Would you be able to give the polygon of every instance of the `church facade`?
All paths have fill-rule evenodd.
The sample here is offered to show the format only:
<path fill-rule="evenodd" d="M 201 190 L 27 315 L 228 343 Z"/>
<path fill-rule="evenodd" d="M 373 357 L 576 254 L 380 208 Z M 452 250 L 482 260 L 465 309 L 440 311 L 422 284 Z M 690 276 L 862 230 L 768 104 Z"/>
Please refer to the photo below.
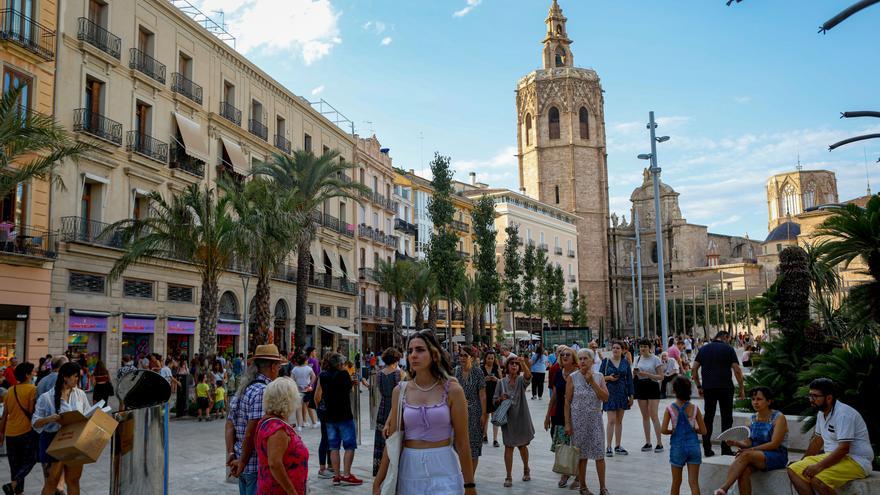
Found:
<path fill-rule="evenodd" d="M 520 192 L 547 204 L 571 213 L 576 217 L 579 291 L 588 298 L 590 308 L 590 326 L 610 325 L 611 310 L 608 245 L 609 205 L 604 105 L 600 80 L 595 70 L 575 67 L 571 45 L 566 29 L 566 19 L 558 3 L 554 0 L 546 18 L 547 32 L 543 41 L 542 68 L 528 74 L 518 82 L 516 91 L 518 160 L 519 166 Z"/>

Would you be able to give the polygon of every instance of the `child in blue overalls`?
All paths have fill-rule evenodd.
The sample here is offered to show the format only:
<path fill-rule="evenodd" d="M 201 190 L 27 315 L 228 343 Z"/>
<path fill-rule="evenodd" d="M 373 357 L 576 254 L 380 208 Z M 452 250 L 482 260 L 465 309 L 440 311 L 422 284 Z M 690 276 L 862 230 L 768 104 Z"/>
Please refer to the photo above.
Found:
<path fill-rule="evenodd" d="M 670 460 L 672 475 L 671 495 L 678 495 L 680 491 L 683 469 L 687 464 L 688 474 L 688 482 L 692 495 L 699 495 L 699 470 L 701 462 L 701 445 L 698 434 L 702 435 L 706 434 L 706 429 L 701 412 L 697 406 L 690 403 L 692 382 L 684 376 L 678 376 L 671 384 L 677 400 L 668 406 L 664 414 L 661 433 L 665 435 L 671 435 L 670 442 Z"/>

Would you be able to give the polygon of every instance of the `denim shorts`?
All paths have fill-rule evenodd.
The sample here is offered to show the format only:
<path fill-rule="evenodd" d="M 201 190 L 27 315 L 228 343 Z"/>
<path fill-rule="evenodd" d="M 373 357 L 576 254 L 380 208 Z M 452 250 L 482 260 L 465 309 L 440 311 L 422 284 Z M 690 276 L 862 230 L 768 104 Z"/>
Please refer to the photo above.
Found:
<path fill-rule="evenodd" d="M 355 450 L 357 444 L 355 423 L 352 419 L 340 422 L 332 422 L 326 424 L 327 430 L 328 450 L 332 451 L 340 449 L 340 444 L 346 450 Z"/>
<path fill-rule="evenodd" d="M 681 445 L 673 443 L 670 447 L 670 464 L 675 467 L 682 468 L 687 464 L 692 465 L 700 465 L 702 455 L 700 443 L 692 443 Z"/>

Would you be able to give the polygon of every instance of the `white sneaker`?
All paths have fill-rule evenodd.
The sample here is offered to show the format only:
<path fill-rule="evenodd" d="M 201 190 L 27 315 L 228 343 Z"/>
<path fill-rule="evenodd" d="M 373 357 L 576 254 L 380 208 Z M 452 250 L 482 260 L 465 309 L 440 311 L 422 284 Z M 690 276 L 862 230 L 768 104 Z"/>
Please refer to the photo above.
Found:
<path fill-rule="evenodd" d="M 303 431 L 303 427 L 301 426 L 297 426 L 296 429 L 297 432 L 301 432 Z"/>

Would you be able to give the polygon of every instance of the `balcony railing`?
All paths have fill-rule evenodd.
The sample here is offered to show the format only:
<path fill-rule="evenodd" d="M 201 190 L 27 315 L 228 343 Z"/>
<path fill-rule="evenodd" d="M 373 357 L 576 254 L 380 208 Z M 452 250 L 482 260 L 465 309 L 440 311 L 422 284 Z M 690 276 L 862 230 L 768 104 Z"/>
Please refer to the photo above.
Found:
<path fill-rule="evenodd" d="M 380 306 L 379 308 L 378 306 L 378 317 L 381 318 L 386 319 L 390 318 L 390 313 L 389 308 L 384 306 Z"/>
<path fill-rule="evenodd" d="M 291 144 L 290 140 L 283 136 L 275 134 L 274 139 L 274 146 L 284 152 L 289 154 L 291 151 Z"/>
<path fill-rule="evenodd" d="M 452 220 L 451 224 L 454 229 L 465 233 L 469 232 L 469 226 L 467 223 L 460 221 L 456 220 Z"/>
<path fill-rule="evenodd" d="M 574 258 L 575 256 L 575 250 L 573 249 L 569 249 L 567 255 L 569 256 L 567 257 Z"/>
<path fill-rule="evenodd" d="M 408 255 L 404 253 L 400 253 L 398 250 L 395 254 L 395 259 L 398 261 L 408 261 L 412 262 L 416 261 L 416 258 Z"/>
<path fill-rule="evenodd" d="M 166 81 L 166 66 L 144 52 L 136 48 L 130 48 L 130 57 L 129 68 L 140 72 L 148 76 L 164 85 Z"/>
<path fill-rule="evenodd" d="M 250 133 L 264 140 L 268 141 L 268 127 L 260 121 L 255 119 L 248 119 L 248 129 Z"/>
<path fill-rule="evenodd" d="M 171 142 L 169 149 L 170 157 L 169 168 L 181 170 L 187 173 L 200 178 L 204 178 L 204 172 L 205 162 L 189 155 L 184 146 L 175 142 Z"/>
<path fill-rule="evenodd" d="M 203 101 L 203 89 L 201 86 L 179 73 L 172 73 L 172 81 L 171 90 L 186 97 L 196 103 L 201 105 Z"/>
<path fill-rule="evenodd" d="M 72 242 L 99 245 L 114 248 L 122 248 L 123 245 L 121 231 L 108 228 L 111 224 L 85 219 L 74 216 L 68 216 L 61 219 L 61 234 L 63 242 Z"/>
<path fill-rule="evenodd" d="M 47 60 L 53 60 L 55 53 L 55 33 L 14 9 L 2 9 L 0 13 L 0 40 L 6 40 L 16 44 Z"/>
<path fill-rule="evenodd" d="M 241 126 L 242 112 L 229 102 L 221 101 L 220 104 L 220 109 L 219 111 L 220 115 L 230 121 L 236 125 Z"/>
<path fill-rule="evenodd" d="M 417 227 L 413 224 L 399 218 L 395 218 L 395 230 L 398 230 L 410 235 L 417 235 L 418 231 Z"/>
<path fill-rule="evenodd" d="M 74 110 L 74 131 L 83 132 L 118 145 L 122 145 L 122 124 L 107 118 L 97 113 L 84 108 Z"/>
<path fill-rule="evenodd" d="M 548 252 L 548 244 L 544 243 L 540 243 L 538 246 L 538 249 L 546 252 L 547 250 Z"/>
<path fill-rule="evenodd" d="M 375 281 L 376 279 L 375 273 L 375 269 L 371 268 L 361 267 L 363 268 L 359 268 L 359 278 L 371 281 Z"/>
<path fill-rule="evenodd" d="M 80 16 L 77 39 L 83 41 L 108 54 L 117 59 L 121 59 L 121 39 L 87 18 Z"/>
<path fill-rule="evenodd" d="M 127 151 L 138 153 L 149 158 L 162 163 L 166 163 L 168 158 L 168 144 L 145 134 L 132 130 L 127 133 L 126 144 Z"/>
<path fill-rule="evenodd" d="M 562 248 L 557 246 L 557 247 L 554 248 L 554 251 L 555 255 L 562 255 L 563 253 L 563 252 Z"/>
<path fill-rule="evenodd" d="M 375 313 L 375 307 L 372 305 L 362 304 L 361 307 L 361 315 L 365 317 L 373 317 Z"/>
<path fill-rule="evenodd" d="M 576 282 L 576 277 L 574 275 L 570 275 L 568 276 L 568 280 L 571 284 L 572 283 Z"/>
<path fill-rule="evenodd" d="M 47 231 L 30 227 L 17 227 L 7 229 L 0 225 L 0 255 L 9 255 L 50 260 L 57 258 L 57 249 L 56 245 L 57 237 L 57 233 L 50 233 Z"/>

